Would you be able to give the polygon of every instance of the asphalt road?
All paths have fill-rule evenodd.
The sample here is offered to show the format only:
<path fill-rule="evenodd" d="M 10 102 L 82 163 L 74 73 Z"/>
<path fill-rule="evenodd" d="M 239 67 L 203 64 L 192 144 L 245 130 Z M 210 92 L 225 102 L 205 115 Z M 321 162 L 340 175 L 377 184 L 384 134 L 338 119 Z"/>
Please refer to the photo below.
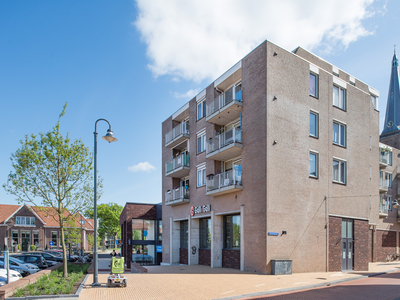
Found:
<path fill-rule="evenodd" d="M 360 299 L 400 300 L 400 272 L 395 272 L 387 274 L 380 275 L 352 281 L 332 286 L 295 292 L 284 293 L 271 295 L 248 298 L 246 299 L 255 299 L 259 300 L 263 299 L 272 300 L 298 300 L 305 299 L 309 300 L 330 299 L 347 299 L 356 300 Z"/>

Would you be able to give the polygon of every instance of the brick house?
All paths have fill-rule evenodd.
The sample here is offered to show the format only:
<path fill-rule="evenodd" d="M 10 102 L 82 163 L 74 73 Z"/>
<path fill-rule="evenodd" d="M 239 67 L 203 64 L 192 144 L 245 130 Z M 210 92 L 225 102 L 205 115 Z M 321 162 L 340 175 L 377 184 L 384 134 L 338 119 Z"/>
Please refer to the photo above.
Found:
<path fill-rule="evenodd" d="M 53 217 L 54 213 L 53 209 L 49 208 L 39 208 L 34 206 L 30 206 L 26 204 L 22 205 L 8 205 L 0 204 L 0 226 L 5 229 L 0 231 L 0 241 L 4 241 L 5 232 L 9 238 L 8 243 L 9 249 L 16 251 L 17 245 L 21 245 L 21 251 L 30 251 L 30 245 L 35 245 L 39 250 L 50 249 L 61 249 L 60 230 L 58 224 Z M 81 228 L 81 219 L 82 221 L 83 245 L 83 250 L 90 251 L 91 247 L 88 243 L 88 234 L 93 236 L 94 230 L 94 224 L 92 219 L 86 219 L 78 213 L 73 220 L 75 228 Z M 71 248 L 81 249 L 80 243 Z M 71 215 L 66 210 L 65 216 Z M 49 246 L 51 241 L 54 246 Z"/>

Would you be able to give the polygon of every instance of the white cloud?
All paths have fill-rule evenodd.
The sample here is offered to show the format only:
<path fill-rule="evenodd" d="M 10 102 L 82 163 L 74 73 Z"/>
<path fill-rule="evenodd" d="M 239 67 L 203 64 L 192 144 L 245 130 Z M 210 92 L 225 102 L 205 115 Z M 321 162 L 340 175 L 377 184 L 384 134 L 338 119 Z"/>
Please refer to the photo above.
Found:
<path fill-rule="evenodd" d="M 128 171 L 133 172 L 151 172 L 152 170 L 156 170 L 156 168 L 148 162 L 141 162 L 136 165 L 134 165 L 130 167 L 128 167 Z"/>
<path fill-rule="evenodd" d="M 196 90 L 191 89 L 190 90 L 183 94 L 176 92 L 173 93 L 174 97 L 179 99 L 180 98 L 191 99 L 197 95 L 200 91 L 200 89 L 194 89 Z"/>
<path fill-rule="evenodd" d="M 144 42 L 147 46 L 147 54 L 151 62 L 149 67 L 155 76 L 167 75 L 188 80 L 200 81 L 204 79 L 215 79 L 263 41 L 267 39 L 291 51 L 298 46 L 311 50 L 316 48 L 329 49 L 340 47 L 344 48 L 361 37 L 371 34 L 361 22 L 372 14 L 368 10 L 373 0 L 338 0 L 332 1 L 310 0 L 283 0 L 279 1 L 265 0 L 193 0 L 189 1 L 173 0 L 136 0 L 139 14 L 134 24 L 141 34 Z"/>

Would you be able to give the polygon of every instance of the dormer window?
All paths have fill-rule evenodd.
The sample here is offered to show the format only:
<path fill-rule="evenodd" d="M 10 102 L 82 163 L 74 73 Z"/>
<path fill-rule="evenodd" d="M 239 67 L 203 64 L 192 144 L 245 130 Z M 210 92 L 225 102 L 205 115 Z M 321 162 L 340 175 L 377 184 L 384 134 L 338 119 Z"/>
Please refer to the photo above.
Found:
<path fill-rule="evenodd" d="M 25 217 L 17 216 L 16 219 L 16 225 L 33 225 L 34 227 L 35 223 L 35 218 L 33 217 Z"/>

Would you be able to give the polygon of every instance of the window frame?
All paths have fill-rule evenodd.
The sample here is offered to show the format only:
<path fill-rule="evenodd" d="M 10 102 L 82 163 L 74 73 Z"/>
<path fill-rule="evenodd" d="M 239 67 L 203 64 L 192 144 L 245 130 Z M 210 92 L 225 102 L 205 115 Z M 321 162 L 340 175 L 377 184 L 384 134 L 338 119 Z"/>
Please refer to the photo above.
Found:
<path fill-rule="evenodd" d="M 316 138 L 319 138 L 319 113 L 315 111 L 311 110 L 310 111 L 310 129 L 309 136 Z M 316 121 L 315 127 L 316 135 L 314 135 L 311 131 L 311 115 L 315 115 L 316 118 L 315 123 Z"/>
<path fill-rule="evenodd" d="M 196 144 L 197 150 L 197 154 L 199 154 L 205 151 L 206 151 L 206 131 L 197 134 L 197 146 Z"/>
<path fill-rule="evenodd" d="M 197 102 L 197 121 L 205 117 L 206 115 L 206 99 L 205 97 L 201 99 Z"/>
<path fill-rule="evenodd" d="M 309 95 L 313 97 L 318 99 L 318 95 L 319 95 L 318 91 L 319 85 L 319 78 L 318 74 L 314 73 L 315 72 L 310 72 L 310 76 L 309 89 Z M 314 88 L 315 90 L 315 94 L 316 95 L 312 94 L 311 79 L 313 75 L 315 78 L 315 84 Z"/>
<path fill-rule="evenodd" d="M 346 162 L 347 161 L 336 158 L 333 158 L 333 171 L 332 175 L 333 175 L 332 181 L 335 183 L 346 185 L 347 179 L 347 169 Z M 335 170 L 334 163 L 337 162 L 338 164 L 338 180 L 335 180 Z M 343 174 L 341 166 L 344 166 L 344 174 Z M 343 181 L 341 181 L 341 179 L 343 176 Z"/>
<path fill-rule="evenodd" d="M 241 226 L 241 215 L 239 214 L 236 214 L 232 215 L 225 215 L 223 219 L 223 239 L 224 237 L 223 244 L 223 249 L 232 250 L 240 250 L 241 246 L 240 244 L 241 234 L 242 229 Z M 240 228 L 239 237 L 239 246 L 237 247 L 234 246 L 233 229 L 233 218 L 235 217 L 239 217 L 239 224 Z M 227 218 L 231 218 L 231 225 L 229 229 L 229 235 L 226 233 L 228 233 L 227 222 Z"/>
<path fill-rule="evenodd" d="M 59 245 L 58 236 L 58 234 L 59 236 L 58 231 L 51 231 L 51 241 L 55 244 L 52 246 L 56 246 L 58 247 Z M 55 238 L 55 242 L 54 240 L 53 233 L 57 234 L 56 235 Z"/>
<path fill-rule="evenodd" d="M 392 173 L 386 172 L 385 173 L 385 181 L 386 179 L 388 183 L 388 187 L 390 187 L 391 189 L 392 185 Z"/>
<path fill-rule="evenodd" d="M 180 222 L 180 243 L 179 247 L 183 249 L 188 249 L 188 232 L 189 228 L 188 224 L 188 220 L 185 220 Z M 185 246 L 187 247 L 184 247 Z"/>
<path fill-rule="evenodd" d="M 212 231 L 211 223 L 211 218 L 203 218 L 199 220 L 199 248 L 204 249 L 211 249 L 211 229 Z"/>
<path fill-rule="evenodd" d="M 392 211 L 392 196 L 390 195 L 386 195 L 386 202 L 388 207 L 388 211 Z"/>
<path fill-rule="evenodd" d="M 345 123 L 335 120 L 333 120 L 333 125 L 332 129 L 333 137 L 332 141 L 334 145 L 340 146 L 346 148 L 347 142 L 347 127 Z M 335 137 L 334 126 L 337 125 L 338 127 L 338 131 L 337 136 L 338 142 L 335 142 Z M 341 128 L 344 128 L 344 136 L 343 140 L 344 144 L 343 145 L 341 144 L 342 136 L 342 132 Z"/>
<path fill-rule="evenodd" d="M 197 188 L 201 187 L 206 186 L 206 167 L 205 165 L 201 167 L 198 167 L 197 170 L 197 184 L 196 182 Z M 200 173 L 200 178 L 199 176 Z"/>
<path fill-rule="evenodd" d="M 314 151 L 310 151 L 309 154 L 309 177 L 312 178 L 318 179 L 319 177 L 319 157 L 318 152 Z M 315 171 L 316 175 L 312 175 L 311 172 L 311 155 L 315 155 Z"/>
<path fill-rule="evenodd" d="M 347 89 L 344 88 L 334 84 L 333 87 L 333 106 L 345 111 L 346 111 L 347 103 Z M 338 89 L 338 93 L 337 104 L 335 104 L 335 93 L 334 91 L 336 87 Z M 343 101 L 343 107 L 340 106 L 341 102 L 341 95 L 345 96 L 344 97 Z M 340 92 L 343 91 L 343 94 Z"/>

